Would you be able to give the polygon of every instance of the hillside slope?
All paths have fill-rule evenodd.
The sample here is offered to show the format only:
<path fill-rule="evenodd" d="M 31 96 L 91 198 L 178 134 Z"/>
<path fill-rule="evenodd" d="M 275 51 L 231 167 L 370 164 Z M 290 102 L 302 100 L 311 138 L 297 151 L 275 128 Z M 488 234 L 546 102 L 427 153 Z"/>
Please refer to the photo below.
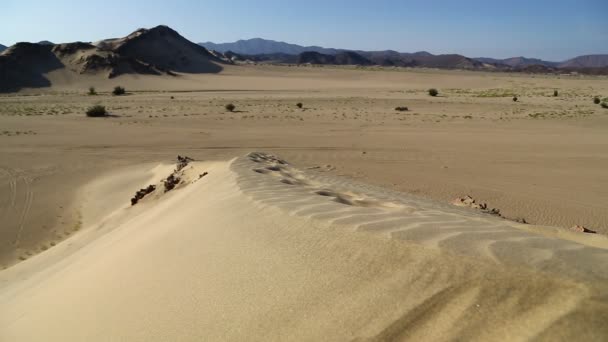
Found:
<path fill-rule="evenodd" d="M 53 84 L 47 75 L 56 70 L 62 70 L 62 80 L 76 80 L 82 75 L 112 78 L 127 74 L 140 75 L 167 75 L 176 76 L 176 72 L 181 73 L 219 73 L 226 62 L 203 47 L 189 41 L 167 26 L 159 26 L 151 29 L 140 29 L 123 38 L 103 40 L 94 44 L 79 42 L 62 44 L 42 43 L 19 43 L 5 50 L 0 56 L 0 92 L 13 92 L 25 88 L 49 87 Z"/>

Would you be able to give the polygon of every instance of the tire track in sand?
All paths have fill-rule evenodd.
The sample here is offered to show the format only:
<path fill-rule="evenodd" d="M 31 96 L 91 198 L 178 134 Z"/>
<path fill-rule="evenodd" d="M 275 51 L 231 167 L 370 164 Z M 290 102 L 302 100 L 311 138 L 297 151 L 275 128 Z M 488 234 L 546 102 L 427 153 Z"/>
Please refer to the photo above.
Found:
<path fill-rule="evenodd" d="M 22 235 L 24 228 L 26 218 L 27 219 L 34 197 L 34 195 L 31 186 L 31 180 L 25 176 L 21 176 L 24 186 L 24 192 L 25 196 L 23 210 L 19 219 L 18 231 L 17 232 L 15 244 L 17 245 L 20 243 Z"/>

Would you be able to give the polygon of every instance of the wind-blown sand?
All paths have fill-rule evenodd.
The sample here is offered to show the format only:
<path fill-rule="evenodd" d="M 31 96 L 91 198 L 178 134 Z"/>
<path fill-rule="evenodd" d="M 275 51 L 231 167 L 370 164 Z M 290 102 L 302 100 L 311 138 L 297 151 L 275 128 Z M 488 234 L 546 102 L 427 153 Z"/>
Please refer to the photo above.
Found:
<path fill-rule="evenodd" d="M 607 311 L 608 158 L 608 111 L 593 103 L 591 97 L 608 95 L 607 78 L 422 70 L 391 70 L 271 66 L 227 66 L 219 74 L 165 76 L 122 76 L 112 79 L 57 70 L 45 74 L 53 87 L 24 89 L 0 98 L 0 341 L 131 340 L 508 340 L 606 340 Z M 200 161 L 185 169 L 184 186 L 163 195 L 159 181 L 174 170 L 169 161 L 183 153 Z M 499 210 L 508 220 L 448 204 L 455 198 L 469 195 Z M 83 116 L 88 105 L 104 104 L 113 116 L 99 119 Z M 160 187 L 132 208 L 129 200 L 136 191 L 153 183 Z M 118 84 L 127 87 L 128 96 L 110 96 L 109 91 Z M 574 233 L 568 228 L 581 224 L 599 234 Z M 269 155 L 249 153 L 262 150 L 286 158 L 288 165 Z M 440 88 L 440 97 L 427 96 L 429 87 Z M 85 96 L 89 86 L 95 86 L 99 95 Z M 237 105 L 233 113 L 223 109 L 228 102 Z M 406 105 L 409 111 L 393 110 Z"/>
<path fill-rule="evenodd" d="M 603 340 L 608 334 L 605 323 L 608 313 L 608 241 L 603 235 L 582 235 L 556 229 L 522 225 L 503 219 L 330 176 L 300 169 L 273 155 L 254 153 L 228 161 L 192 163 L 183 170 L 183 185 L 167 193 L 157 190 L 132 207 L 117 198 L 133 194 L 128 190 L 156 182 L 171 172 L 173 165 L 147 165 L 111 173 L 82 189 L 83 219 L 91 225 L 55 247 L 0 273 L 0 341 L 122 340 L 135 341 L 264 340 L 527 340 Z"/>

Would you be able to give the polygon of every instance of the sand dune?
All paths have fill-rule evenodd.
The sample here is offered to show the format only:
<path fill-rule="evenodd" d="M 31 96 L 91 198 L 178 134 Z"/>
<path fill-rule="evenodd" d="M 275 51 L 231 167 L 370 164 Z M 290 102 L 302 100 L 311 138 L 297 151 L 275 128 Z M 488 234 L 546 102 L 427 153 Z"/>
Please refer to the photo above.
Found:
<path fill-rule="evenodd" d="M 576 235 L 550 228 L 520 225 L 510 221 L 358 183 L 297 168 L 277 157 L 262 153 L 254 153 L 229 161 L 191 163 L 179 173 L 183 182 L 176 189 L 163 194 L 159 180 L 171 172 L 172 165 L 148 166 L 112 173 L 83 189 L 85 229 L 57 246 L 0 273 L 0 341 L 119 340 L 137 341 L 262 340 L 570 340 L 601 340 L 608 336 L 606 295 L 608 288 L 608 243 L 602 235 Z M 128 204 L 129 191 L 153 183 L 159 188 L 132 208 Z"/>

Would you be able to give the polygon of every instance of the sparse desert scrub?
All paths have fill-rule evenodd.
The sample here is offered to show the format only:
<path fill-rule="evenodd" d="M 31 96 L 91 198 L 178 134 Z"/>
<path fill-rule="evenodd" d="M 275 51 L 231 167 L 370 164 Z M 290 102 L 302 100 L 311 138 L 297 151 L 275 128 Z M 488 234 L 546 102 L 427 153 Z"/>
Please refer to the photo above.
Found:
<path fill-rule="evenodd" d="M 232 103 L 225 105 L 225 109 L 230 112 L 233 112 L 236 108 L 237 107 L 233 104 Z"/>
<path fill-rule="evenodd" d="M 102 117 L 107 116 L 107 112 L 105 106 L 99 105 L 95 105 L 93 106 L 88 108 L 85 114 L 89 117 Z"/>
<path fill-rule="evenodd" d="M 601 101 L 599 97 L 594 97 L 594 104 L 600 104 Z"/>
<path fill-rule="evenodd" d="M 556 97 L 558 97 L 558 90 L 554 90 L 553 96 Z"/>
<path fill-rule="evenodd" d="M 601 105 L 602 108 L 608 109 L 608 102 L 602 102 Z"/>
<path fill-rule="evenodd" d="M 407 111 L 409 110 L 408 107 L 404 106 L 398 106 L 400 107 L 396 107 L 395 110 L 396 111 Z"/>
<path fill-rule="evenodd" d="M 512 100 L 515 102 L 519 101 L 518 100 L 518 97 L 516 96 L 514 96 Z"/>
<path fill-rule="evenodd" d="M 438 95 L 439 93 L 437 89 L 433 88 L 432 88 L 428 90 L 428 93 L 429 95 L 434 97 Z"/>
<path fill-rule="evenodd" d="M 301 109 L 303 106 L 304 105 L 300 102 L 299 101 L 296 105 L 297 107 Z"/>
<path fill-rule="evenodd" d="M 116 86 L 112 92 L 112 94 L 117 96 L 124 95 L 126 92 L 125 88 L 120 86 Z"/>
<path fill-rule="evenodd" d="M 88 94 L 89 95 L 97 95 L 97 93 L 95 87 L 89 87 Z"/>

